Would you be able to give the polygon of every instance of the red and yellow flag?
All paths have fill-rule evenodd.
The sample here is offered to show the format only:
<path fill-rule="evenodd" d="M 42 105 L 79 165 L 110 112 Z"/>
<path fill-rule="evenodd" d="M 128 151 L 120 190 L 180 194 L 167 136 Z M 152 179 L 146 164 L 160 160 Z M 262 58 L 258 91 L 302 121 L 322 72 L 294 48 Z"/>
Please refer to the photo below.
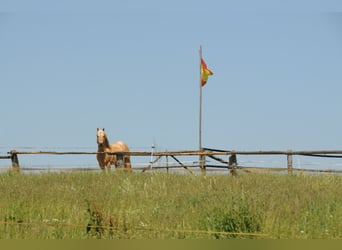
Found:
<path fill-rule="evenodd" d="M 201 57 L 201 86 L 203 87 L 206 83 L 208 79 L 209 76 L 214 74 L 213 73 L 210 69 L 208 69 L 206 64 L 204 60 Z"/>

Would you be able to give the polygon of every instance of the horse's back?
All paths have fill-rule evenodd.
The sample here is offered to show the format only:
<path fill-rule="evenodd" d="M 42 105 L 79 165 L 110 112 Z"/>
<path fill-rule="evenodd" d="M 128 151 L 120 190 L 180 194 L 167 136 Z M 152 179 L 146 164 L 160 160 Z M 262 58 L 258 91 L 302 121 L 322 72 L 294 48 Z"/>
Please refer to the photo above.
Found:
<path fill-rule="evenodd" d="M 126 143 L 125 143 L 121 141 L 117 141 L 119 142 L 115 142 L 111 144 L 111 150 L 114 152 L 128 152 L 129 150 L 129 149 Z"/>

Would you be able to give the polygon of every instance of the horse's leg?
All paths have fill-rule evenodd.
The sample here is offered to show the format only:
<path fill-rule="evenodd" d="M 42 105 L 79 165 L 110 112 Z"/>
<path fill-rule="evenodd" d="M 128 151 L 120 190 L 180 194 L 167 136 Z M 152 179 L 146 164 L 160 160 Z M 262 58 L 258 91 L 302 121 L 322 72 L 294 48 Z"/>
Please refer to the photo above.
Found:
<path fill-rule="evenodd" d="M 110 165 L 114 165 L 116 169 L 117 166 L 117 162 L 116 164 L 117 159 L 116 161 L 116 155 L 111 155 L 110 160 Z"/>
<path fill-rule="evenodd" d="M 107 168 L 108 172 L 111 172 L 111 167 L 114 163 L 113 159 L 114 161 L 114 155 L 108 155 L 108 161 Z"/>
<path fill-rule="evenodd" d="M 101 170 L 105 170 L 105 161 L 102 157 L 102 156 L 98 154 L 97 157 L 98 163 Z"/>
<path fill-rule="evenodd" d="M 130 172 L 132 171 L 130 159 L 130 156 L 129 155 L 125 155 L 124 158 L 124 164 L 127 171 Z"/>
<path fill-rule="evenodd" d="M 105 156 L 104 164 L 104 168 L 103 170 L 107 169 L 108 172 L 110 172 L 111 164 L 111 156 L 107 154 Z"/>
<path fill-rule="evenodd" d="M 104 162 L 103 164 L 100 164 L 100 167 L 102 171 L 105 171 L 106 166 L 105 166 Z"/>
<path fill-rule="evenodd" d="M 106 162 L 104 161 L 100 162 L 99 161 L 99 165 L 102 171 L 105 171 L 106 169 Z"/>

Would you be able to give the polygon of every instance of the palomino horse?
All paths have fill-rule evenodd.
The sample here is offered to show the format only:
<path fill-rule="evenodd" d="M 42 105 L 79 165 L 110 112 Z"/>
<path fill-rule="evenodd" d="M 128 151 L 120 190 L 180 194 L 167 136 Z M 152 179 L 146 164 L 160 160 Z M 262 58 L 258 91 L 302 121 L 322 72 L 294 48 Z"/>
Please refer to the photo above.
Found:
<path fill-rule="evenodd" d="M 111 165 L 115 165 L 115 167 L 122 167 L 124 166 L 127 171 L 131 171 L 130 155 L 126 155 L 119 153 L 122 152 L 129 152 L 129 148 L 128 147 L 125 143 L 120 141 L 111 144 L 110 145 L 104 128 L 102 129 L 97 128 L 97 140 L 98 148 L 97 159 L 100 167 L 103 171 L 106 167 L 109 171 L 111 166 Z M 103 153 L 101 152 L 117 152 L 117 154 L 113 154 Z"/>

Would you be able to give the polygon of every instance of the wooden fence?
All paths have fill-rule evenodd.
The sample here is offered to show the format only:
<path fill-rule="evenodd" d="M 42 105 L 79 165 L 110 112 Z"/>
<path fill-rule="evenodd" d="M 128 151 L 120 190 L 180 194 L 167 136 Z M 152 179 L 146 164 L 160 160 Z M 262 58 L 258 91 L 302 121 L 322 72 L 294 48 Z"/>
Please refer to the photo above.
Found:
<path fill-rule="evenodd" d="M 153 169 L 160 169 L 160 167 L 151 167 L 155 164 L 163 157 L 170 157 L 178 164 L 177 168 L 182 167 L 190 173 L 193 173 L 191 168 L 197 167 L 203 172 L 205 172 L 207 168 L 222 168 L 229 169 L 232 174 L 236 173 L 237 169 L 241 169 L 247 172 L 257 168 L 253 167 L 244 167 L 239 165 L 237 159 L 239 155 L 285 155 L 287 160 L 287 165 L 282 168 L 269 168 L 259 167 L 256 169 L 261 169 L 275 171 L 287 171 L 290 175 L 293 171 L 298 170 L 303 171 L 303 169 L 297 169 L 293 168 L 293 155 L 317 157 L 342 158 L 342 150 L 325 150 L 303 151 L 295 151 L 291 150 L 281 151 L 247 151 L 223 150 L 207 148 L 203 148 L 203 150 L 173 151 L 159 152 L 133 151 L 120 153 L 123 154 L 128 154 L 131 156 L 151 157 L 151 161 L 145 167 L 141 168 L 142 172 Z M 93 155 L 99 152 L 85 152 L 79 151 L 67 152 L 45 151 L 21 151 L 11 150 L 7 156 L 0 156 L 0 159 L 11 159 L 13 170 L 20 171 L 20 167 L 18 155 Z M 183 163 L 176 157 L 181 156 L 198 156 L 200 160 L 195 164 L 188 165 Z M 224 165 L 212 165 L 206 164 L 205 157 L 208 157 Z M 328 170 L 312 169 L 307 171 L 322 172 L 327 172 L 342 173 L 342 170 Z M 229 156 L 229 160 L 227 161 L 221 158 L 223 156 Z M 167 165 L 163 168 L 169 169 L 171 167 Z M 152 155 L 155 158 L 152 162 Z M 112 152 L 113 155 L 118 153 Z M 135 168 L 133 169 L 137 170 L 139 169 Z"/>

